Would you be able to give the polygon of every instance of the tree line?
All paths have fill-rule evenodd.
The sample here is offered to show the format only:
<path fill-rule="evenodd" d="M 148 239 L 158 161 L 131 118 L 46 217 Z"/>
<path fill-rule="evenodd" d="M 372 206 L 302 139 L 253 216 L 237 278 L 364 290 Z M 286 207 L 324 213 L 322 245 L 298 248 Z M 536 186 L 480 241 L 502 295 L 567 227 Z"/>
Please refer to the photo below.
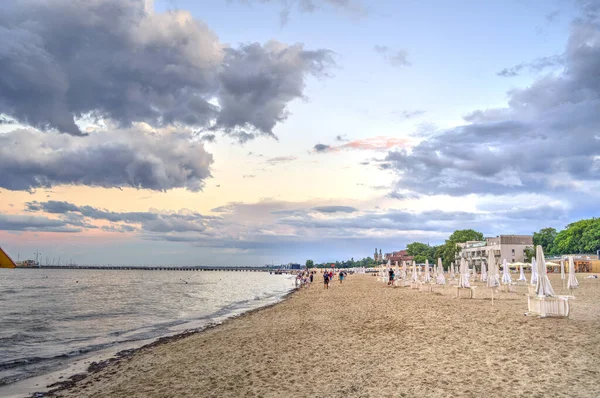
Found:
<path fill-rule="evenodd" d="M 535 246 L 541 245 L 545 254 L 555 255 L 574 254 L 596 254 L 600 247 L 600 218 L 593 218 L 578 221 L 567 225 L 565 229 L 558 231 L 553 228 L 544 228 L 539 231 L 533 233 L 533 242 Z"/>
<path fill-rule="evenodd" d="M 533 233 L 533 247 L 526 248 L 526 261 L 530 262 L 535 253 L 535 246 L 542 245 L 545 255 L 582 254 L 595 254 L 600 248 L 600 218 L 593 218 L 578 221 L 567 225 L 565 229 L 558 231 L 553 228 L 545 228 Z M 414 257 L 414 262 L 424 263 L 427 259 L 431 265 L 441 258 L 445 268 L 449 267 L 450 263 L 454 261 L 459 250 L 458 243 L 463 243 L 469 241 L 484 241 L 483 233 L 471 229 L 455 230 L 443 244 L 431 246 L 421 242 L 413 242 L 407 245 L 407 254 Z M 371 267 L 378 265 L 371 256 L 356 261 L 352 259 L 344 261 L 327 262 L 315 265 L 311 259 L 306 262 L 307 267 L 328 268 L 333 264 L 338 268 Z"/>

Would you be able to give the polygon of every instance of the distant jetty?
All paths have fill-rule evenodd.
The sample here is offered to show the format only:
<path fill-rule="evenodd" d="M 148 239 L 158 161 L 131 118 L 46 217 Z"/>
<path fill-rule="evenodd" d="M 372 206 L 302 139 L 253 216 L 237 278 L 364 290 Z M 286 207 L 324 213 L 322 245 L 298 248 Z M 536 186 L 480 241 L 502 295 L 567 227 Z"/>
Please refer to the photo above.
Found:
<path fill-rule="evenodd" d="M 127 270 L 164 271 L 224 271 L 247 272 L 262 272 L 283 273 L 279 269 L 267 267 L 237 266 L 227 266 L 223 267 L 215 266 L 134 266 L 112 265 L 40 265 L 38 266 L 30 266 L 16 267 L 20 269 L 30 269 L 34 270 L 41 269 L 64 269 L 87 270 Z M 289 271 L 288 269 L 283 272 Z"/>

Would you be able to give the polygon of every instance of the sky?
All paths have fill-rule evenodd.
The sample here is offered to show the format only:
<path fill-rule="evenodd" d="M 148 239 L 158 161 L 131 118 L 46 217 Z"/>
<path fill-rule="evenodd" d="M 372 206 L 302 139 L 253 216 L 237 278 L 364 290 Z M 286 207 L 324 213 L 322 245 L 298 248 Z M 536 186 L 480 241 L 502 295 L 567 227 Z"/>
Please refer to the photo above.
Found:
<path fill-rule="evenodd" d="M 293 0 L 10 0 L 0 3 L 0 244 L 15 260 L 33 258 L 38 251 L 42 263 L 141 264 L 263 265 L 312 260 L 319 262 L 371 256 L 376 247 L 390 253 L 416 241 L 439 245 L 456 229 L 474 228 L 487 236 L 531 233 L 545 227 L 563 228 L 571 222 L 598 216 L 600 169 L 600 2 L 588 0 L 417 1 Z"/>

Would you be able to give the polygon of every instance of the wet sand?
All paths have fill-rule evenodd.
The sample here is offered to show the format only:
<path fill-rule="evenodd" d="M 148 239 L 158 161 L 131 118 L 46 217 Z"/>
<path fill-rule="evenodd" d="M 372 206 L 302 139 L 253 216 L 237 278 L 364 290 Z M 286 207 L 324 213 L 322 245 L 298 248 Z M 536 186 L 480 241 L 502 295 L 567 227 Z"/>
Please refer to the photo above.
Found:
<path fill-rule="evenodd" d="M 178 340 L 139 351 L 77 382 L 74 388 L 56 394 L 62 397 L 456 397 L 600 397 L 600 279 L 584 279 L 585 274 L 577 274 L 581 287 L 576 290 L 570 319 L 540 319 L 523 315 L 527 310 L 526 286 L 517 286 L 517 293 L 502 293 L 496 296 L 492 307 L 490 291 L 482 285 L 476 288 L 474 299 L 454 299 L 455 289 L 448 287 L 435 293 L 420 292 L 406 288 L 391 288 L 366 275 L 349 276 L 342 286 L 336 279 L 329 290 L 324 290 L 321 282 L 292 295 L 282 303 L 226 322 L 214 328 Z M 557 294 L 566 294 L 558 275 L 550 275 Z"/>

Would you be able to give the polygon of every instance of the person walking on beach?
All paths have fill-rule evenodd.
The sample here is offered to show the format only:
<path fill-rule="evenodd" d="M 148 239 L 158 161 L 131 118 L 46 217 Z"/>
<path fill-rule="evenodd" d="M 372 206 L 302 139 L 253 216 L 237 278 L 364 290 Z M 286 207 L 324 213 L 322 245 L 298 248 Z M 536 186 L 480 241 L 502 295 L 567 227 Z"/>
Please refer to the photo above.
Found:
<path fill-rule="evenodd" d="M 309 278 L 310 279 L 310 283 L 314 282 L 313 281 L 314 276 L 314 272 L 311 272 Z"/>
<path fill-rule="evenodd" d="M 339 280 L 341 285 L 343 282 L 345 277 L 345 273 L 344 271 L 340 271 L 339 276 Z"/>
<path fill-rule="evenodd" d="M 330 276 L 329 272 L 325 272 L 324 275 L 324 288 L 327 289 L 329 288 Z"/>
<path fill-rule="evenodd" d="M 394 270 L 391 268 L 390 267 L 389 273 L 389 277 L 388 286 L 391 285 L 393 285 L 395 276 Z"/>

